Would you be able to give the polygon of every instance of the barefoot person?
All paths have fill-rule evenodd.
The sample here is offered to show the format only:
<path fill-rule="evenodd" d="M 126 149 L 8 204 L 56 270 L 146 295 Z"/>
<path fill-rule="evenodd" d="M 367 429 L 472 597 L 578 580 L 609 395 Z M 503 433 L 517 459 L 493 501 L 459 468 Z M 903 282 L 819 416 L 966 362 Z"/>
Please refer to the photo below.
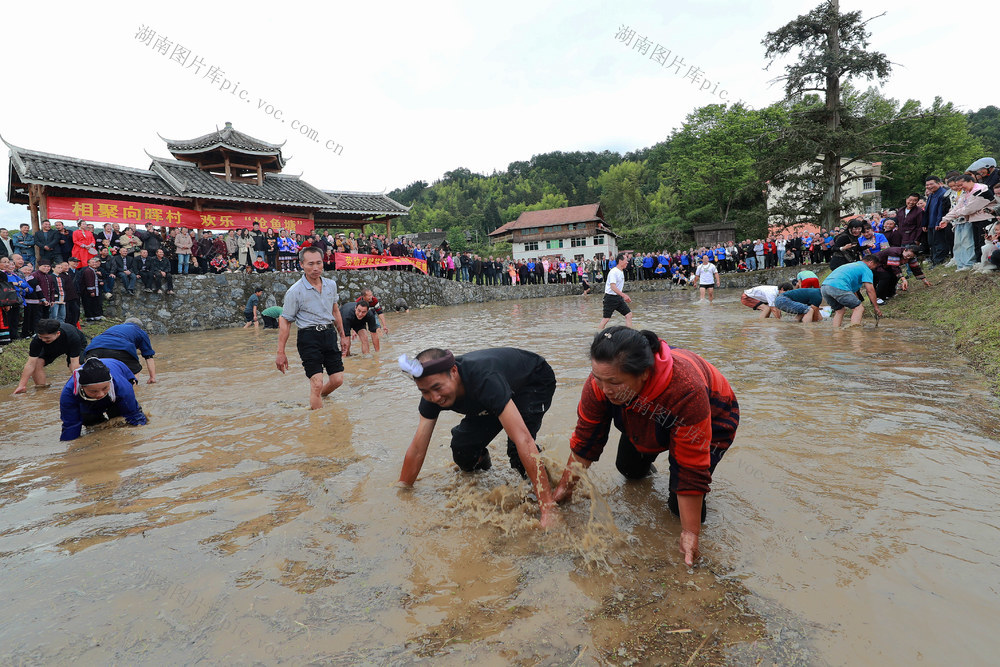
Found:
<path fill-rule="evenodd" d="M 369 346 L 366 328 L 371 331 L 374 339 L 376 328 L 376 323 L 374 314 L 371 310 L 367 301 L 358 301 L 354 302 L 348 302 L 340 306 L 341 319 L 346 336 L 343 345 L 343 357 L 351 356 L 351 345 L 353 337 L 359 337 L 361 341 L 362 354 L 368 354 Z"/>
<path fill-rule="evenodd" d="M 87 344 L 87 339 L 75 326 L 52 319 L 43 319 L 38 322 L 35 330 L 36 334 L 29 343 L 28 358 L 23 369 L 20 380 L 14 392 L 15 396 L 26 391 L 29 378 L 34 380 L 35 386 L 41 388 L 48 386 L 45 367 L 65 354 L 70 372 L 75 371 L 80 365 L 80 357 Z"/>
<path fill-rule="evenodd" d="M 245 306 L 244 313 L 245 321 L 244 330 L 252 325 L 255 329 L 259 327 L 261 300 L 263 293 L 263 287 L 256 286 L 253 293 L 249 298 Z"/>
<path fill-rule="evenodd" d="M 285 350 L 292 322 L 296 322 L 298 326 L 296 345 L 306 375 L 310 383 L 310 408 L 315 410 L 321 407 L 323 397 L 328 395 L 343 384 L 343 365 L 340 342 L 345 338 L 339 309 L 336 281 L 323 277 L 323 253 L 318 247 L 310 246 L 299 251 L 299 258 L 304 274 L 285 294 L 281 315 L 278 319 L 279 330 L 276 366 L 284 374 L 289 368 Z M 324 385 L 323 378 L 324 367 L 330 376 Z"/>
<path fill-rule="evenodd" d="M 399 366 L 413 378 L 422 396 L 418 406 L 419 420 L 416 432 L 406 452 L 399 480 L 403 486 L 412 486 L 420 472 L 438 416 L 442 410 L 451 410 L 466 416 L 452 431 L 451 449 L 454 461 L 463 471 L 488 470 L 492 465 L 487 446 L 502 429 L 507 433 L 507 453 L 512 468 L 531 481 L 540 504 L 542 527 L 548 527 L 554 518 L 555 510 L 548 477 L 538 457 L 538 448 L 535 441 L 544 414 L 551 405 L 556 383 L 552 369 L 542 356 L 521 349 L 505 347 L 475 351 L 456 357 L 449 351 L 434 348 L 423 351 L 413 361 L 404 355 L 399 358 Z"/>
<path fill-rule="evenodd" d="M 834 327 L 840 327 L 847 309 L 852 310 L 850 326 L 861 324 L 864 312 L 864 304 L 856 293 L 864 288 L 874 309 L 876 316 L 881 317 L 882 313 L 877 302 L 877 296 L 873 285 L 874 277 L 873 271 L 879 266 L 879 259 L 874 255 L 867 255 L 863 260 L 842 265 L 832 271 L 823 281 L 821 287 L 822 296 L 834 311 L 833 320 Z"/>
<path fill-rule="evenodd" d="M 625 280 L 624 269 L 628 263 L 628 255 L 620 252 L 616 257 L 616 265 L 608 272 L 603 303 L 603 317 L 598 329 L 604 329 L 616 311 L 621 313 L 625 316 L 626 326 L 631 327 L 632 313 L 627 303 L 631 303 L 631 298 L 623 292 Z"/>
<path fill-rule="evenodd" d="M 116 359 L 106 359 L 90 358 L 74 372 L 65 385 L 60 398 L 60 413 L 62 424 L 61 441 L 74 440 L 79 437 L 83 426 L 90 426 L 105 422 L 115 417 L 123 417 L 126 423 L 132 425 L 143 425 L 147 423 L 147 419 L 135 397 L 133 386 L 137 381 L 127 366 Z"/>
<path fill-rule="evenodd" d="M 700 296 L 699 302 L 704 302 L 707 293 L 708 301 L 711 305 L 714 299 L 714 288 L 720 285 L 720 278 L 716 265 L 709 261 L 709 255 L 704 253 L 701 257 L 701 262 L 696 269 L 695 273 L 699 280 Z"/>
<path fill-rule="evenodd" d="M 653 332 L 611 327 L 596 334 L 590 349 L 592 373 L 585 383 L 578 409 L 578 422 L 570 441 L 571 452 L 563 475 L 553 497 L 558 503 L 570 498 L 578 473 L 577 465 L 588 468 L 599 458 L 608 440 L 611 424 L 615 424 L 622 432 L 617 451 L 616 468 L 629 480 L 641 479 L 654 472 L 653 462 L 660 453 L 668 452 L 669 490 L 668 507 L 681 521 L 680 549 L 689 566 L 699 557 L 698 539 L 705 512 L 704 496 L 709 490 L 715 468 L 733 441 L 740 417 L 738 402 L 727 380 L 714 366 L 690 351 L 670 347 Z"/>

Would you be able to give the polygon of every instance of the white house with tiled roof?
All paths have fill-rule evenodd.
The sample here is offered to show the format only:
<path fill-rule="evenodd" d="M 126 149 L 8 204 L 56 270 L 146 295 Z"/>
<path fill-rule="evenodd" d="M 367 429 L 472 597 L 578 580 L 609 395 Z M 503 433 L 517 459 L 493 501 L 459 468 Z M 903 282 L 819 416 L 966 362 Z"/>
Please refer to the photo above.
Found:
<path fill-rule="evenodd" d="M 613 257 L 617 252 L 617 236 L 606 223 L 600 203 L 561 208 L 524 212 L 515 220 L 505 224 L 489 234 L 492 243 L 507 241 L 512 242 L 512 255 L 515 260 L 539 259 L 549 256 L 562 256 L 569 260 L 578 260 Z"/>

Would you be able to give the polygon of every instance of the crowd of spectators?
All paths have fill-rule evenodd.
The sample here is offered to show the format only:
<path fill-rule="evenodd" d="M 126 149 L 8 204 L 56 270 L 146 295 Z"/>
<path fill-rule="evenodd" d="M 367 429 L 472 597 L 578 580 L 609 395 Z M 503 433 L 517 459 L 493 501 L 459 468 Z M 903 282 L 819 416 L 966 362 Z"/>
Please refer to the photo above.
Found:
<path fill-rule="evenodd" d="M 103 320 L 103 302 L 114 297 L 116 284 L 126 293 L 173 293 L 174 274 L 298 272 L 297 252 L 310 245 L 322 250 L 325 269 L 335 270 L 337 252 L 425 259 L 430 276 L 482 285 L 509 285 L 600 282 L 614 263 L 613 257 L 581 260 L 555 255 L 523 260 L 453 251 L 448 244 L 415 244 L 407 238 L 377 234 L 320 232 L 304 235 L 258 227 L 217 233 L 186 228 L 104 224 L 96 232 L 94 224 L 80 219 L 72 231 L 61 221 L 43 221 L 35 234 L 25 222 L 15 234 L 0 228 L 0 269 L 7 277 L 0 281 L 0 344 L 32 335 L 39 319 L 50 318 L 79 326 L 80 319 Z M 826 263 L 833 269 L 894 247 L 926 253 L 932 265 L 949 264 L 957 270 L 992 271 L 1000 264 L 996 210 L 1000 192 L 1000 173 L 993 158 L 982 158 L 964 172 L 952 171 L 943 178 L 928 176 L 922 193 L 909 194 L 899 209 L 849 219 L 840 227 L 802 234 L 776 234 L 763 238 L 669 252 L 631 253 L 625 273 L 628 280 L 669 280 L 684 285 L 692 282 L 697 266 L 705 256 L 722 273 Z M 389 270 L 413 270 L 413 266 L 392 266 Z"/>

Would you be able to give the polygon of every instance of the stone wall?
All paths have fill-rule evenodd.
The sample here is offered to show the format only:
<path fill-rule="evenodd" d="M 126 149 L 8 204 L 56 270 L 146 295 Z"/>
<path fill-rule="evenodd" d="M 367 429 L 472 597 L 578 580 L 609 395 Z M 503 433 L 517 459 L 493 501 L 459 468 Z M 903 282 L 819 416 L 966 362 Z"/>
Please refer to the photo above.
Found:
<path fill-rule="evenodd" d="M 115 318 L 140 317 L 149 333 L 160 334 L 224 328 L 243 324 L 243 310 L 254 286 L 259 285 L 264 288 L 264 307 L 280 304 L 287 289 L 301 277 L 299 273 L 187 275 L 174 277 L 175 295 L 139 293 L 131 297 L 117 290 L 114 300 L 105 303 L 105 314 Z M 363 288 L 370 287 L 388 310 L 398 298 L 403 298 L 411 308 L 573 295 L 582 293 L 579 285 L 480 286 L 425 276 L 417 272 L 372 270 L 344 271 L 324 273 L 337 281 L 341 303 L 357 298 Z M 800 268 L 793 267 L 721 275 L 721 287 L 743 289 L 762 284 L 777 284 L 794 277 Z M 671 290 L 670 280 L 627 281 L 626 292 Z M 594 285 L 592 296 L 600 298 L 603 292 L 602 284 Z"/>
<path fill-rule="evenodd" d="M 141 289 L 133 297 L 116 290 L 115 298 L 105 304 L 105 315 L 116 318 L 139 317 L 149 333 L 159 334 L 223 328 L 243 323 L 243 311 L 255 285 L 264 288 L 264 307 L 281 304 L 286 290 L 301 277 L 301 273 L 270 273 L 253 275 L 235 274 L 174 276 L 174 295 L 144 293 Z M 357 298 L 365 287 L 371 288 L 388 310 L 398 298 L 403 298 L 411 308 L 504 300 L 525 299 L 580 294 L 580 285 L 480 286 L 425 276 L 419 272 L 371 270 L 343 271 L 325 272 L 324 276 L 336 279 L 341 303 Z"/>

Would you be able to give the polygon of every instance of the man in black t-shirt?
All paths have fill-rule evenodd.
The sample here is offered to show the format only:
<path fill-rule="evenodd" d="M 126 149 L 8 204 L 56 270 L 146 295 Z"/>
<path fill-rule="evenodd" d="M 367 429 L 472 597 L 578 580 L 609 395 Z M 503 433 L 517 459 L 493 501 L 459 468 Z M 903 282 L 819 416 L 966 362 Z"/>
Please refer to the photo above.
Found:
<path fill-rule="evenodd" d="M 356 332 L 361 340 L 363 354 L 367 354 L 369 350 L 368 336 L 363 332 L 366 328 L 374 336 L 377 326 L 374 314 L 370 311 L 368 301 L 347 302 L 340 306 L 345 336 L 343 343 L 343 357 L 350 356 L 350 347 L 353 336 Z"/>
<path fill-rule="evenodd" d="M 29 357 L 23 369 L 19 383 L 13 393 L 17 395 L 26 391 L 28 379 L 33 378 L 36 387 L 47 387 L 48 385 L 44 367 L 63 355 L 67 356 L 67 364 L 71 373 L 80 366 L 80 357 L 87 344 L 87 338 L 74 326 L 51 319 L 39 320 L 35 330 L 36 334 L 29 343 Z"/>
<path fill-rule="evenodd" d="M 466 416 L 452 431 L 451 447 L 454 461 L 463 471 L 486 470 L 492 466 L 487 446 L 502 429 L 508 436 L 507 451 L 511 467 L 531 481 L 540 504 L 542 525 L 547 528 L 555 517 L 555 507 L 547 474 L 538 457 L 539 450 L 535 441 L 544 414 L 551 405 L 556 383 L 552 369 L 542 356 L 521 349 L 505 347 L 474 351 L 456 358 L 451 352 L 435 348 L 423 351 L 413 361 L 403 356 L 399 359 L 400 367 L 412 376 L 422 396 L 418 408 L 420 416 L 416 433 L 406 452 L 399 482 L 408 487 L 414 483 L 421 469 L 438 416 L 442 410 L 451 410 Z"/>

